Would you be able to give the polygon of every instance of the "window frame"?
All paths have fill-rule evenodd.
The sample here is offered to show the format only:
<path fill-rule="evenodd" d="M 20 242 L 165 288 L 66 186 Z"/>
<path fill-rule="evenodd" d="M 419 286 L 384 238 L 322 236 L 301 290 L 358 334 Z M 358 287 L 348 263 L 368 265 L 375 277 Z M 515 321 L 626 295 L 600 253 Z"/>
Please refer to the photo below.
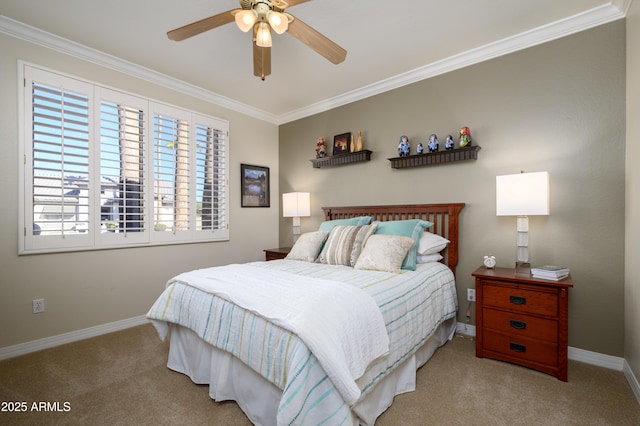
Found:
<path fill-rule="evenodd" d="M 19 193 L 19 243 L 18 254 L 29 254 L 110 249 L 159 245 L 194 243 L 229 240 L 229 122 L 225 120 L 80 78 L 32 64 L 19 61 L 19 147 L 21 169 L 18 177 Z M 33 135 L 33 107 L 32 86 L 33 82 L 55 87 L 69 88 L 88 97 L 89 133 L 89 152 L 88 193 L 89 207 L 87 232 L 75 234 L 47 235 L 34 235 L 34 179 L 37 175 L 33 165 L 34 142 Z M 101 105 L 102 101 L 140 110 L 144 122 L 141 126 L 141 197 L 139 207 L 142 226 L 136 231 L 128 231 L 125 224 L 114 232 L 106 232 L 103 226 L 103 204 L 101 197 L 103 178 L 101 171 L 101 162 L 106 154 L 101 153 L 102 124 Z M 186 230 L 177 232 L 160 232 L 154 230 L 155 191 L 154 146 L 153 122 L 155 114 L 176 115 L 188 123 L 188 137 L 185 142 L 188 147 L 188 226 Z M 201 213 L 202 193 L 198 186 L 199 173 L 203 174 L 202 167 L 198 167 L 198 151 L 204 142 L 197 140 L 197 126 L 216 136 L 206 140 L 203 144 L 215 144 L 215 152 L 219 154 L 209 166 L 215 172 L 212 185 L 219 193 L 211 208 L 216 212 L 216 221 L 207 222 L 211 229 L 205 229 L 198 217 Z M 129 215 L 127 198 L 124 194 L 124 204 L 120 204 L 119 213 Z"/>

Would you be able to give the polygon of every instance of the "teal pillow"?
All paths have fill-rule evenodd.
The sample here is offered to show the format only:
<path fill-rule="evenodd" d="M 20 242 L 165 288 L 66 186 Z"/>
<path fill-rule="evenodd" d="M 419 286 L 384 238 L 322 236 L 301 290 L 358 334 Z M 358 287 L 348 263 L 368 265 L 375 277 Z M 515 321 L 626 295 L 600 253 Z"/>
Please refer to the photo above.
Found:
<path fill-rule="evenodd" d="M 340 219 L 322 222 L 319 227 L 318 231 L 323 231 L 330 232 L 333 228 L 333 227 L 338 225 L 343 226 L 358 226 L 369 225 L 371 221 L 372 217 L 370 216 L 362 216 L 358 217 L 344 219 Z"/>
<path fill-rule="evenodd" d="M 380 222 L 374 222 L 377 226 L 375 234 L 406 236 L 412 238 L 414 242 L 403 262 L 402 269 L 411 270 L 415 270 L 417 261 L 417 251 L 420 239 L 426 228 L 433 226 L 432 222 L 419 219 L 414 219 L 410 220 L 404 220 Z"/>

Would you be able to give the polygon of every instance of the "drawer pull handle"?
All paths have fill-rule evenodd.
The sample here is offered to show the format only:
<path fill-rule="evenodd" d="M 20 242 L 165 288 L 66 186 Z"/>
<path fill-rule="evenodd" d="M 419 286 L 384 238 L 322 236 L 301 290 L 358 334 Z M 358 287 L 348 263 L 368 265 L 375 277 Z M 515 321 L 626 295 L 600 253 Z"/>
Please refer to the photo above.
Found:
<path fill-rule="evenodd" d="M 511 303 L 517 305 L 525 305 L 526 303 L 526 297 L 518 296 L 513 296 L 513 295 L 509 297 Z"/>
<path fill-rule="evenodd" d="M 526 322 L 517 320 L 510 320 L 510 326 L 515 329 L 520 330 L 525 330 L 526 328 Z"/>
<path fill-rule="evenodd" d="M 525 345 L 511 342 L 510 345 L 510 349 L 514 351 L 515 352 L 521 353 L 525 353 L 526 351 L 526 347 Z"/>

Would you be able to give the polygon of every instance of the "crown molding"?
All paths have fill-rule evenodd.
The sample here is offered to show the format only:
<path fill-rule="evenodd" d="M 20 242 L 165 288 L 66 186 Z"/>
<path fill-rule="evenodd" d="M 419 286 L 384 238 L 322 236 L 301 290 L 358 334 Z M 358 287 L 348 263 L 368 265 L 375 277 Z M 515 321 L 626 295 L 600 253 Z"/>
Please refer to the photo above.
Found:
<path fill-rule="evenodd" d="M 246 115 L 251 117 L 275 124 L 277 124 L 277 119 L 275 115 L 223 96 L 139 65 L 61 37 L 52 34 L 39 29 L 0 15 L 0 32 L 22 40 L 54 50 L 70 56 L 96 64 L 176 91 Z"/>
<path fill-rule="evenodd" d="M 402 74 L 397 75 L 323 101 L 278 116 L 278 124 L 283 124 L 360 100 L 407 85 L 488 60 L 560 38 L 594 27 L 620 19 L 625 17 L 626 11 L 633 0 L 617 0 L 605 5 L 534 29 L 484 46 L 461 53 Z"/>
<path fill-rule="evenodd" d="M 610 3 L 616 7 L 626 16 L 630 7 L 633 2 L 633 0 L 612 0 Z"/>

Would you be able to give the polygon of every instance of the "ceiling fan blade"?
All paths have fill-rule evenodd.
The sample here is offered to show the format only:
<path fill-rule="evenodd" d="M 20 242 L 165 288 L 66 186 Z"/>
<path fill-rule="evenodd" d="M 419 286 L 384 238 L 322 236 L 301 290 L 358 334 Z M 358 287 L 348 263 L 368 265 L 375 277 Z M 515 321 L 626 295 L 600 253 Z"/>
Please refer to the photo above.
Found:
<path fill-rule="evenodd" d="M 232 15 L 233 9 L 225 12 L 191 23 L 170 31 L 167 34 L 168 38 L 175 41 L 180 41 L 186 39 L 204 32 L 229 23 L 234 22 L 235 18 L 233 14 Z"/>
<path fill-rule="evenodd" d="M 305 3 L 310 0 L 286 0 L 287 6 L 288 7 L 296 6 L 296 5 L 300 4 Z"/>
<path fill-rule="evenodd" d="M 293 22 L 289 23 L 288 32 L 292 35 L 324 57 L 333 63 L 338 64 L 345 60 L 347 53 L 347 51 L 340 46 L 297 18 L 293 18 Z"/>
<path fill-rule="evenodd" d="M 266 76 L 271 74 L 271 47 L 260 47 L 256 45 L 255 40 L 253 43 L 253 55 L 254 75 L 260 77 L 263 81 Z"/>

